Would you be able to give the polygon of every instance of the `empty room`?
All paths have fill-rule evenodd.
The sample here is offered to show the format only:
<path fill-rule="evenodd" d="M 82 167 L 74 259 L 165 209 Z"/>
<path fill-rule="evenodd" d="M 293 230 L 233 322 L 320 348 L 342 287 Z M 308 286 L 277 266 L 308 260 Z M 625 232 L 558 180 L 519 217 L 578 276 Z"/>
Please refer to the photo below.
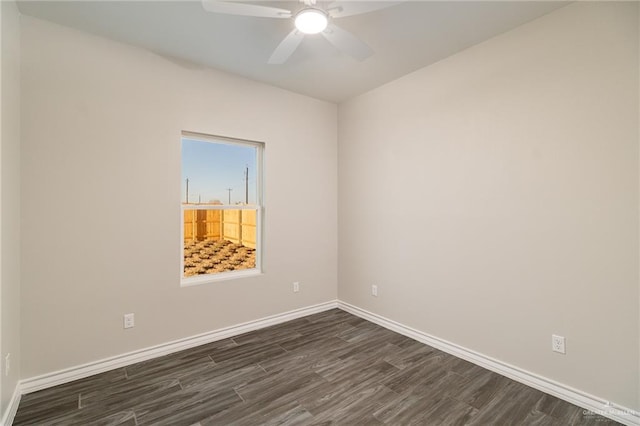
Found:
<path fill-rule="evenodd" d="M 59 1 L 1 0 L 0 5 L 0 425 L 22 425 L 640 425 L 640 4 L 635 1 L 399 1 L 327 0 Z"/>

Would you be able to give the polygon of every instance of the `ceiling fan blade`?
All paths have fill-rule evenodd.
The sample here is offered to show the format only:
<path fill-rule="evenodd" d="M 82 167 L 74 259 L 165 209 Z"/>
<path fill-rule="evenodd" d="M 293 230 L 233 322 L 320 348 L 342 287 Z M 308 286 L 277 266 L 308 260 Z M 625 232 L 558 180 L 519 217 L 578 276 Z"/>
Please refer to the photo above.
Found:
<path fill-rule="evenodd" d="M 322 34 L 328 41 L 341 51 L 360 61 L 364 60 L 373 54 L 373 50 L 369 46 L 349 32 L 333 24 L 329 24 L 326 30 Z"/>
<path fill-rule="evenodd" d="M 305 35 L 296 29 L 293 29 L 276 48 L 272 54 L 268 61 L 269 64 L 282 64 L 287 61 L 287 60 L 297 48 Z"/>
<path fill-rule="evenodd" d="M 258 5 L 240 3 L 233 1 L 209 0 L 202 0 L 203 7 L 206 11 L 210 12 L 235 15 L 274 18 L 289 18 L 293 15 L 291 11 L 284 9 Z"/>
<path fill-rule="evenodd" d="M 330 16 L 334 18 L 338 18 L 366 13 L 385 8 L 396 5 L 404 1 L 378 1 L 344 0 L 342 1 L 336 1 L 328 5 L 327 10 Z"/>

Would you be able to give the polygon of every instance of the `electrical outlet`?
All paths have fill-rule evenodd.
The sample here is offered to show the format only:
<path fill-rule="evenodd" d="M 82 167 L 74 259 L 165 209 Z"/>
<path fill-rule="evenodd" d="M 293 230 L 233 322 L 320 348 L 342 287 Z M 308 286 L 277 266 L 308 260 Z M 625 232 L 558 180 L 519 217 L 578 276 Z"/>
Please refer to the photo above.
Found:
<path fill-rule="evenodd" d="M 372 285 L 371 290 L 371 295 L 377 297 L 378 295 L 378 289 L 377 285 Z"/>
<path fill-rule="evenodd" d="M 300 288 L 299 282 L 293 282 L 293 292 L 299 292 Z"/>
<path fill-rule="evenodd" d="M 556 335 L 552 335 L 552 350 L 559 353 L 564 354 L 566 353 L 565 346 L 565 337 Z"/>
<path fill-rule="evenodd" d="M 134 327 L 135 323 L 134 317 L 134 313 L 124 314 L 124 327 L 125 329 Z"/>
<path fill-rule="evenodd" d="M 7 353 L 6 357 L 5 355 L 5 376 L 8 376 L 10 371 L 10 353 Z"/>

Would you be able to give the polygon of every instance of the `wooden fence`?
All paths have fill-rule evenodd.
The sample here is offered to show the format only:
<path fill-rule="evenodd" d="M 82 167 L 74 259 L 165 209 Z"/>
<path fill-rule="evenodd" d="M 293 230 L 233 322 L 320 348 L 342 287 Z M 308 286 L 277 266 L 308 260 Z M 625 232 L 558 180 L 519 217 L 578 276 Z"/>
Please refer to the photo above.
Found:
<path fill-rule="evenodd" d="M 229 210 L 222 210 L 213 209 L 209 210 L 184 210 L 184 241 L 220 240 L 224 239 L 251 248 L 256 248 L 256 210 L 250 210 L 239 209 Z"/>

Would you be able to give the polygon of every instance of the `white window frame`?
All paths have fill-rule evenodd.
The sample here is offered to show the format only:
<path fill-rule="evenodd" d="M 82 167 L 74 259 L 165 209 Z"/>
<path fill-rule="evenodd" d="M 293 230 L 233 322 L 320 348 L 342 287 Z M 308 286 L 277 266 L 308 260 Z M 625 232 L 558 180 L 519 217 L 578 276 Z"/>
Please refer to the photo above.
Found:
<path fill-rule="evenodd" d="M 264 211 L 263 164 L 265 143 L 261 142 L 183 131 L 180 138 L 181 148 L 183 139 L 188 139 L 219 144 L 224 144 L 240 146 L 251 146 L 256 148 L 256 205 L 185 205 L 180 201 L 181 210 L 180 219 L 180 287 L 186 287 L 221 281 L 255 276 L 263 274 L 262 260 L 263 256 L 263 237 L 264 233 L 263 224 Z M 250 269 L 222 272 L 214 274 L 207 274 L 184 277 L 184 213 L 188 210 L 256 210 L 256 232 L 255 267 Z M 181 157 L 181 170 L 182 168 L 182 155 Z"/>

